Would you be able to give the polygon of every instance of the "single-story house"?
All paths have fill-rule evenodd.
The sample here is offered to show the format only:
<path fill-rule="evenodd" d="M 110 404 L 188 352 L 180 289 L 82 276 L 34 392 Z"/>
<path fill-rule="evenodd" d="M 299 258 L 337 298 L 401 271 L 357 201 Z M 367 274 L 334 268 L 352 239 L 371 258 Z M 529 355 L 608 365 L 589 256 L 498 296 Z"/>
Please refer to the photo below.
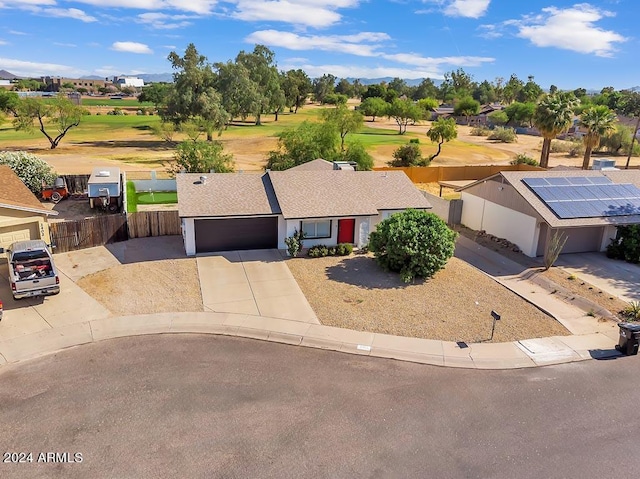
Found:
<path fill-rule="evenodd" d="M 368 243 L 369 234 L 378 223 L 393 213 L 409 208 L 428 209 L 432 206 L 402 171 L 356 171 L 328 169 L 322 160 L 316 160 L 318 169 L 294 168 L 284 171 L 268 171 L 263 174 L 231 173 L 214 174 L 177 174 L 178 208 L 187 255 L 217 251 L 276 248 L 286 249 L 285 238 L 301 230 L 307 235 L 303 246 L 308 247 L 318 244 L 334 245 L 340 243 L 350 243 L 360 247 Z"/>
<path fill-rule="evenodd" d="M 640 170 L 600 171 L 564 170 L 559 171 L 504 171 L 459 189 L 463 203 L 461 221 L 466 226 L 475 230 L 483 231 L 508 240 L 517 245 L 529 257 L 543 256 L 552 235 L 556 232 L 564 233 L 568 238 L 562 253 L 604 251 L 616 233 L 616 225 L 640 224 Z"/>
<path fill-rule="evenodd" d="M 49 245 L 51 241 L 47 218 L 58 214 L 57 212 L 50 210 L 43 206 L 36 196 L 30 191 L 10 167 L 0 164 L 0 248 L 6 249 L 14 242 L 27 240 L 42 239 Z"/>

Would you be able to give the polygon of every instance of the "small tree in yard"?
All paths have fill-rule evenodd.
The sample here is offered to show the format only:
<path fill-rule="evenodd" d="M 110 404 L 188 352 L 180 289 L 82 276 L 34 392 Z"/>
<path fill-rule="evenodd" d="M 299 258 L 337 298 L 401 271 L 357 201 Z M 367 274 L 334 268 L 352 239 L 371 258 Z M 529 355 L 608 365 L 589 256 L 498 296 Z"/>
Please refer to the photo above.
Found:
<path fill-rule="evenodd" d="M 413 143 L 408 143 L 397 148 L 392 154 L 394 159 L 386 163 L 392 167 L 428 166 L 430 162 L 430 158 L 423 158 L 419 144 Z"/>
<path fill-rule="evenodd" d="M 32 132 L 37 128 L 47 139 L 50 143 L 50 148 L 54 150 L 70 129 L 79 125 L 84 111 L 82 108 L 74 104 L 67 98 L 61 95 L 51 100 L 45 100 L 41 98 L 34 98 L 30 97 L 21 99 L 16 106 L 14 125 L 14 129 Z M 54 128 L 57 130 L 57 135 L 48 133 Z"/>
<path fill-rule="evenodd" d="M 43 183 L 52 185 L 57 175 L 45 161 L 34 155 L 23 151 L 5 152 L 0 153 L 0 164 L 9 166 L 29 189 L 35 194 L 39 196 L 42 190 Z"/>
<path fill-rule="evenodd" d="M 546 247 L 544 255 L 544 260 L 545 270 L 549 270 L 553 265 L 564 247 L 568 239 L 568 236 L 558 231 L 556 231 L 551 237 Z"/>
<path fill-rule="evenodd" d="M 430 158 L 433 160 L 440 154 L 443 143 L 451 140 L 457 138 L 457 127 L 454 118 L 445 118 L 441 117 L 432 123 L 431 128 L 427 131 L 427 135 L 432 142 L 438 142 L 438 149 L 435 155 Z"/>
<path fill-rule="evenodd" d="M 212 142 L 196 140 L 197 141 L 187 140 L 178 144 L 174 157 L 176 163 L 172 169 L 173 174 L 183 171 L 190 173 L 208 173 L 212 171 L 216 173 L 226 173 L 234 171 L 234 164 L 233 155 L 223 152 L 223 145 L 217 141 Z"/>
<path fill-rule="evenodd" d="M 405 282 L 410 282 L 416 277 L 428 278 L 444 267 L 446 263 L 453 255 L 457 233 L 448 228 L 445 222 L 434 214 L 423 211 L 409 209 L 403 212 L 394 214 L 377 225 L 376 230 L 370 234 L 369 250 L 374 253 L 376 261 L 383 269 L 400 273 L 401 279 Z"/>

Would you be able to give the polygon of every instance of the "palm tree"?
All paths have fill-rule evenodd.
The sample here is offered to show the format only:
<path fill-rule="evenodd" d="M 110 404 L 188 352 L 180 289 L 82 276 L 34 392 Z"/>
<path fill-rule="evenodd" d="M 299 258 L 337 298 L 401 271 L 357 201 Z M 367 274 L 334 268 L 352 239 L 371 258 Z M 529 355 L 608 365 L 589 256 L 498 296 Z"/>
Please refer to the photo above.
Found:
<path fill-rule="evenodd" d="M 548 94 L 541 99 L 536 107 L 533 118 L 533 124 L 540 132 L 544 139 L 543 142 L 540 163 L 540 167 L 547 168 L 549 157 L 551 141 L 559 134 L 567 130 L 572 123 L 574 114 L 573 110 L 579 103 L 579 101 L 572 92 L 565 92 L 557 91 L 554 93 Z"/>
<path fill-rule="evenodd" d="M 593 149 L 599 146 L 601 136 L 615 129 L 616 115 L 605 105 L 598 105 L 586 109 L 581 115 L 579 124 L 587 129 L 587 131 L 583 138 L 585 149 L 583 164 L 582 169 L 589 169 L 591 154 Z"/>

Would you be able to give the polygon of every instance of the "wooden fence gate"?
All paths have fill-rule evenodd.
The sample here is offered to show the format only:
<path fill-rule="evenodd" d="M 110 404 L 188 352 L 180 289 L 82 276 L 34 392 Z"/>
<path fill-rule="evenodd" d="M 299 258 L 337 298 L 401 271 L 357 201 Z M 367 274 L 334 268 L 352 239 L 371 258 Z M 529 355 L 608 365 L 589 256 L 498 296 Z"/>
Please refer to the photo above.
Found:
<path fill-rule="evenodd" d="M 52 244 L 55 245 L 54 253 L 59 253 L 102 245 L 113 242 L 124 241 L 128 239 L 127 224 L 127 220 L 125 214 L 115 214 L 100 216 L 74 221 L 55 222 L 49 223 Z"/>
<path fill-rule="evenodd" d="M 127 217 L 129 234 L 129 238 L 135 238 L 170 235 L 181 235 L 181 222 L 177 211 L 141 211 L 143 212 L 128 213 Z"/>

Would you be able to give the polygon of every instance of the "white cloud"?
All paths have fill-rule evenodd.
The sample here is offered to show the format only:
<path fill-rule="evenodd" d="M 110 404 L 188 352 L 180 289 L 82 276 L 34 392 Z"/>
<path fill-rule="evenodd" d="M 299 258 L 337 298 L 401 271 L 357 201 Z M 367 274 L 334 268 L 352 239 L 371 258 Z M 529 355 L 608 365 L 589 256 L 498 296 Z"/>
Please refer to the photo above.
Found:
<path fill-rule="evenodd" d="M 28 33 L 20 31 L 12 30 L 10 30 L 7 32 L 13 35 L 17 35 L 22 36 L 29 35 Z"/>
<path fill-rule="evenodd" d="M 359 0 L 271 0 L 267 1 L 261 0 L 236 0 L 236 10 L 230 16 L 245 21 L 278 21 L 298 25 L 319 28 L 331 26 L 339 22 L 342 17 L 336 10 L 358 6 Z"/>
<path fill-rule="evenodd" d="M 289 32 L 272 30 L 264 30 L 250 34 L 244 41 L 251 43 L 261 43 L 270 46 L 280 47 L 295 51 L 309 51 L 316 50 L 344 53 L 362 57 L 374 57 L 425 69 L 430 72 L 438 70 L 441 66 L 446 65 L 457 67 L 472 67 L 496 61 L 491 57 L 460 56 L 454 57 L 425 57 L 416 53 L 386 53 L 381 50 L 392 39 L 388 34 L 380 32 L 362 32 L 351 35 L 302 35 Z"/>
<path fill-rule="evenodd" d="M 7 41 L 3 40 L 0 39 L 0 45 L 8 45 L 9 43 Z"/>
<path fill-rule="evenodd" d="M 123 8 L 143 10 L 174 10 L 190 12 L 201 14 L 210 14 L 213 10 L 213 8 L 217 2 L 214 0 L 110 0 L 107 4 L 102 0 L 75 0 L 79 3 L 87 4 L 97 6 L 103 8 Z"/>
<path fill-rule="evenodd" d="M 136 42 L 125 41 L 123 42 L 114 42 L 111 47 L 111 49 L 116 51 L 132 53 L 141 54 L 152 54 L 153 52 L 148 45 Z"/>
<path fill-rule="evenodd" d="M 475 18 L 482 17 L 488 9 L 491 0 L 453 0 L 448 4 L 444 10 L 445 15 Z"/>
<path fill-rule="evenodd" d="M 188 15 L 171 15 L 158 12 L 151 12 L 147 13 L 139 14 L 136 20 L 138 22 L 149 26 L 155 29 L 175 29 L 189 26 L 192 23 L 187 19 L 199 18 Z"/>
<path fill-rule="evenodd" d="M 425 78 L 438 79 L 442 79 L 443 75 L 439 72 L 425 69 L 411 69 L 383 66 L 332 65 L 334 64 L 320 65 L 301 64 L 289 62 L 281 66 L 283 70 L 296 69 L 301 68 L 311 77 L 319 77 L 326 73 L 330 73 L 340 78 L 371 78 L 394 77 L 409 79 Z"/>
<path fill-rule="evenodd" d="M 440 7 L 442 13 L 448 16 L 475 18 L 479 18 L 485 15 L 492 0 L 423 0 L 424 3 L 434 4 Z M 428 14 L 436 12 L 435 8 L 429 8 L 414 12 L 420 14 Z"/>
<path fill-rule="evenodd" d="M 43 63 L 26 61 L 7 58 L 0 58 L 0 64 L 2 68 L 19 76 L 36 77 L 47 75 L 66 76 L 71 76 L 84 74 L 85 73 L 71 66 L 49 63 Z"/>
<path fill-rule="evenodd" d="M 489 39 L 494 39 L 499 38 L 503 36 L 499 25 L 485 24 L 487 25 L 481 25 L 477 28 L 480 32 L 478 36 Z"/>
<path fill-rule="evenodd" d="M 53 45 L 57 46 L 74 48 L 78 46 L 77 45 L 72 43 L 66 43 L 58 42 L 54 42 Z"/>
<path fill-rule="evenodd" d="M 37 15 L 58 18 L 69 18 L 79 20 L 86 23 L 96 22 L 97 18 L 89 15 L 82 10 L 74 8 L 51 8 L 29 7 L 28 10 Z"/>
<path fill-rule="evenodd" d="M 381 46 L 381 42 L 391 39 L 387 34 L 378 32 L 363 32 L 353 35 L 302 35 L 290 32 L 273 30 L 264 30 L 255 32 L 245 38 L 245 42 L 263 44 L 270 46 L 282 47 L 291 50 L 315 50 L 330 51 L 350 54 L 360 56 L 375 56 L 379 54 L 375 51 Z"/>
<path fill-rule="evenodd" d="M 615 50 L 615 44 L 628 40 L 616 32 L 600 28 L 594 24 L 605 17 L 610 17 L 616 15 L 585 3 L 581 3 L 565 9 L 561 9 L 554 7 L 543 8 L 541 14 L 534 17 L 526 17 L 522 20 L 507 22 L 519 28 L 518 36 L 529 40 L 538 47 L 554 47 L 604 57 L 611 56 Z"/>
<path fill-rule="evenodd" d="M 56 0 L 11 0 L 7 1 L 3 0 L 0 3 L 0 7 L 9 8 L 19 8 L 24 6 L 43 5 L 56 5 Z"/>

